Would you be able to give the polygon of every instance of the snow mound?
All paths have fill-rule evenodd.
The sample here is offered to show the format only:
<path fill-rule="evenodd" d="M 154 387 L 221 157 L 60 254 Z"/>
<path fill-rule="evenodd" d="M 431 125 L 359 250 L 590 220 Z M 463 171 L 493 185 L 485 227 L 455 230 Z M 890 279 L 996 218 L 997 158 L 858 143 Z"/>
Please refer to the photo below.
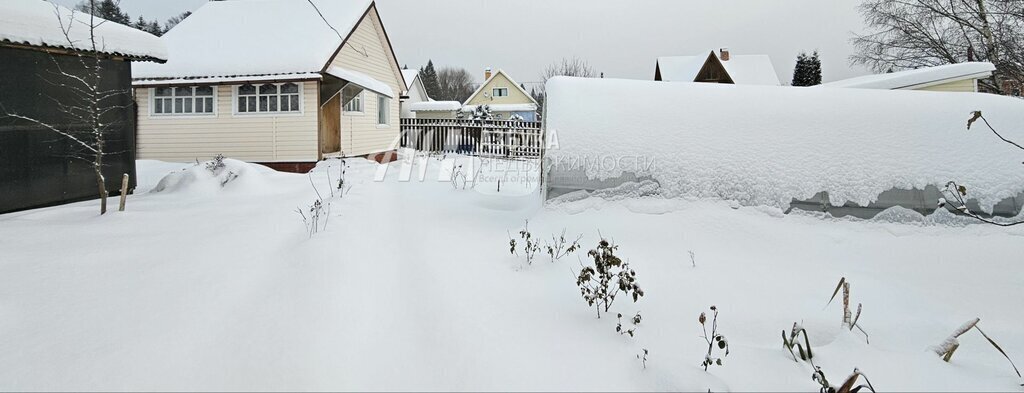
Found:
<path fill-rule="evenodd" d="M 995 128 L 1010 140 L 1024 140 L 1024 100 L 985 94 L 849 89 L 816 89 L 557 77 L 548 82 L 547 127 L 552 148 L 548 150 L 550 188 L 558 188 L 557 179 L 583 174 L 583 182 L 599 183 L 611 179 L 649 177 L 661 185 L 660 195 L 671 198 L 685 196 L 731 200 L 744 204 L 787 208 L 793 200 L 805 200 L 824 191 L 835 207 L 850 201 L 864 207 L 877 200 L 880 194 L 891 189 L 924 189 L 929 185 L 941 188 L 952 179 L 966 185 L 983 210 L 989 212 L 996 203 L 1024 192 L 1024 172 L 1021 167 L 1022 152 L 1000 141 L 979 123 L 970 132 L 964 128 L 972 111 L 981 110 Z M 585 184 L 571 187 L 586 190 Z"/>
<path fill-rule="evenodd" d="M 232 159 L 224 159 L 219 166 L 217 160 L 213 160 L 191 166 L 164 176 L 150 192 L 153 193 L 203 195 L 214 195 L 221 192 L 256 193 L 264 192 L 272 188 L 266 178 L 273 170 L 265 167 Z"/>

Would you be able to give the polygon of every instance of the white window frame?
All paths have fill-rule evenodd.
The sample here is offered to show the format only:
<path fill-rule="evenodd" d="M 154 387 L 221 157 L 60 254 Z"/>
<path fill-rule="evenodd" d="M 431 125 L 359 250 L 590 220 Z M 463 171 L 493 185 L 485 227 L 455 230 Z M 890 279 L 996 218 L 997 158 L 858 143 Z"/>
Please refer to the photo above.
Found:
<path fill-rule="evenodd" d="M 356 111 L 351 111 L 347 109 L 347 105 L 343 105 L 343 113 L 349 115 L 364 115 L 365 113 L 366 102 L 365 101 L 365 89 L 359 92 L 352 101 L 358 99 L 360 104 L 360 110 Z M 342 98 L 344 99 L 344 87 L 339 94 L 342 94 Z"/>
<path fill-rule="evenodd" d="M 199 117 L 215 117 L 218 113 L 218 89 L 216 85 L 192 85 L 188 86 L 161 86 L 148 88 L 149 97 L 148 101 L 149 107 L 149 117 L 174 117 L 178 118 Z M 156 113 L 156 104 L 157 100 L 169 100 L 173 108 L 175 99 L 180 97 L 176 95 L 176 88 L 187 87 L 193 89 L 193 95 L 187 97 L 193 99 L 192 104 L 193 112 L 174 113 L 174 111 L 170 112 Z M 195 112 L 196 101 L 197 97 L 203 97 L 201 99 L 212 98 L 212 111 L 200 113 Z M 196 96 L 194 93 L 195 88 L 200 87 L 207 87 L 211 87 L 213 91 L 212 97 L 208 96 Z M 168 88 L 172 89 L 172 96 L 168 97 L 156 97 L 156 91 L 159 88 Z"/>
<path fill-rule="evenodd" d="M 493 87 L 492 90 L 492 98 L 497 97 L 508 97 L 510 93 L 509 88 L 507 87 Z M 504 95 L 499 95 L 495 93 L 498 91 L 500 90 L 504 91 Z"/>
<path fill-rule="evenodd" d="M 391 108 L 390 106 L 391 98 L 383 95 L 378 94 L 377 105 L 377 128 L 387 128 L 391 126 Z M 381 117 L 382 113 L 384 116 L 384 122 L 381 122 Z"/>
<path fill-rule="evenodd" d="M 300 116 L 304 114 L 304 81 L 296 81 L 274 82 L 275 83 L 254 81 L 254 82 L 239 84 L 231 86 L 232 94 L 231 105 L 233 115 L 241 117 L 271 117 L 294 116 Z M 282 86 L 290 83 L 298 86 L 298 111 L 281 111 L 279 106 L 278 111 L 259 111 L 259 97 L 262 95 L 258 92 L 261 86 L 269 84 L 277 86 L 277 90 L 276 97 L 282 96 L 281 89 Z M 241 112 L 238 107 L 239 89 L 246 85 L 251 85 L 256 87 L 256 106 L 257 110 L 254 112 Z M 293 95 L 297 93 L 288 93 L 288 95 Z"/>

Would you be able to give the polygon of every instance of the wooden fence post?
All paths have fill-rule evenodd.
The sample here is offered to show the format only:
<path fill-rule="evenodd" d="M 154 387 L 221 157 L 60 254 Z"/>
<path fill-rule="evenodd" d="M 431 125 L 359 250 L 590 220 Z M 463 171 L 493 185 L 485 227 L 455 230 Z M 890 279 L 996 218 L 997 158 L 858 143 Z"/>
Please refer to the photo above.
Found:
<path fill-rule="evenodd" d="M 123 212 L 125 210 L 126 200 L 128 190 L 129 180 L 129 174 L 123 174 L 120 198 L 119 211 Z"/>

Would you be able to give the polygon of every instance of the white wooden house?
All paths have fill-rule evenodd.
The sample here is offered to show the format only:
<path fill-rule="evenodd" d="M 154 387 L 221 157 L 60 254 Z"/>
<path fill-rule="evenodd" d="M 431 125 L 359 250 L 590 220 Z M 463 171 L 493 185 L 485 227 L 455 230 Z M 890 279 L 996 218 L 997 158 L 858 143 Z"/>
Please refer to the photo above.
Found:
<path fill-rule="evenodd" d="M 415 69 L 403 69 L 402 72 L 406 85 L 406 92 L 403 96 L 401 102 L 401 118 L 416 118 L 416 113 L 411 110 L 411 107 L 417 103 L 424 102 L 430 102 L 431 100 L 423 83 L 419 75 L 419 71 Z"/>
<path fill-rule="evenodd" d="M 133 85 L 138 106 L 138 158 L 172 161 L 192 161 L 220 154 L 281 169 L 304 171 L 326 156 L 368 156 L 392 150 L 399 134 L 399 99 L 407 87 L 375 3 L 370 0 L 343 1 L 267 0 L 259 1 L 209 1 L 163 37 L 170 55 L 168 63 L 140 65 L 133 69 Z"/>

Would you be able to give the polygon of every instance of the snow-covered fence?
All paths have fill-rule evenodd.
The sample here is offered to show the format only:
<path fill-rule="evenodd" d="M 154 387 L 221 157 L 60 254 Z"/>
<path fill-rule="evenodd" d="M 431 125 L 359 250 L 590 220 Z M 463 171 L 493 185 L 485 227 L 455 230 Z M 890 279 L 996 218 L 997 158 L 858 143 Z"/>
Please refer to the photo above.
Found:
<path fill-rule="evenodd" d="M 422 151 L 463 154 L 488 157 L 517 158 L 540 158 L 543 147 L 543 134 L 540 122 L 501 120 L 439 119 L 401 119 L 401 146 Z"/>

